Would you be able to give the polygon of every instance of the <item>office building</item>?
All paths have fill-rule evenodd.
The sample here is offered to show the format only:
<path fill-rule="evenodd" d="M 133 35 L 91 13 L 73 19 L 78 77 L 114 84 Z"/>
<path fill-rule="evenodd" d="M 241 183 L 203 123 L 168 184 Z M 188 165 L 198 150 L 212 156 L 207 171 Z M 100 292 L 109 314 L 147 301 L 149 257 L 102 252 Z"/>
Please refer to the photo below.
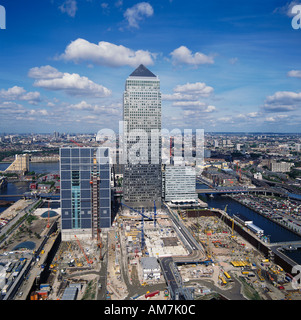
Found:
<path fill-rule="evenodd" d="M 82 238 L 96 238 L 98 229 L 107 228 L 111 227 L 111 190 L 110 179 L 111 167 L 109 161 L 109 148 L 95 148 L 78 147 L 74 148 L 60 148 L 60 170 L 61 184 L 60 188 L 61 198 L 62 241 L 73 240 L 75 235 Z"/>
<path fill-rule="evenodd" d="M 196 175 L 195 168 L 187 166 L 176 166 L 166 165 L 162 173 L 163 177 L 162 190 L 162 196 L 166 202 L 197 202 L 198 198 L 196 191 Z"/>
<path fill-rule="evenodd" d="M 145 66 L 141 65 L 126 79 L 123 106 L 123 119 L 125 124 L 124 131 L 124 165 L 123 188 L 124 202 L 128 205 L 135 208 L 143 208 L 146 210 L 153 210 L 155 200 L 157 208 L 161 208 L 161 147 L 162 143 L 161 138 L 161 103 L 160 80 L 150 71 Z"/>
<path fill-rule="evenodd" d="M 272 172 L 280 172 L 284 173 L 286 172 L 290 172 L 291 169 L 294 165 L 294 163 L 286 162 L 282 162 L 270 161 L 269 167 Z"/>

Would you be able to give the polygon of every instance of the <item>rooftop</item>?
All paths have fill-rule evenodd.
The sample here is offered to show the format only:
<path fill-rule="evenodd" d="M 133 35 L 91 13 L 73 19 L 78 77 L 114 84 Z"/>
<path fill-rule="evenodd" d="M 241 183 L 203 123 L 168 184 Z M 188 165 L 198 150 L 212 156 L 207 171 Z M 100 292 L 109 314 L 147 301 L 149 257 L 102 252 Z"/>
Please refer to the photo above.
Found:
<path fill-rule="evenodd" d="M 142 268 L 145 269 L 150 269 L 154 270 L 155 269 L 159 269 L 159 264 L 156 258 L 154 257 L 142 257 L 141 260 Z"/>
<path fill-rule="evenodd" d="M 130 75 L 132 77 L 156 77 L 156 75 L 155 75 L 148 69 L 142 64 L 140 64 L 138 68 L 133 71 Z"/>

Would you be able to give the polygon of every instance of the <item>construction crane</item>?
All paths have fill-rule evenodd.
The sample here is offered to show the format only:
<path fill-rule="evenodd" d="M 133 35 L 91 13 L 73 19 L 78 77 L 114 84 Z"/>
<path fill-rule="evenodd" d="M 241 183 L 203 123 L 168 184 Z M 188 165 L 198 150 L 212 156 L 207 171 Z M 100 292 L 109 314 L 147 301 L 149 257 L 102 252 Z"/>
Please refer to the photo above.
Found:
<path fill-rule="evenodd" d="M 153 218 L 147 216 L 143 213 L 142 213 L 135 209 L 121 202 L 120 203 L 120 204 L 139 214 L 145 218 L 151 220 L 153 220 Z M 144 213 L 144 209 L 142 209 L 143 211 Z"/>
<path fill-rule="evenodd" d="M 231 237 L 233 238 L 234 237 L 233 232 L 234 234 L 234 219 L 233 218 L 229 219 L 232 221 L 232 228 Z M 224 211 L 227 213 L 227 211 L 228 203 L 225 207 Z"/>
<path fill-rule="evenodd" d="M 92 170 L 90 183 L 91 187 L 92 203 L 92 236 L 95 240 L 96 236 L 98 239 L 99 219 L 99 197 L 100 181 L 100 177 L 99 172 L 97 166 L 96 152 L 94 152 L 93 159 L 93 166 Z"/>
<path fill-rule="evenodd" d="M 74 235 L 81 250 L 84 255 L 86 260 L 88 264 L 92 264 L 94 262 L 91 260 L 89 260 L 83 248 L 82 247 L 80 242 L 76 235 Z"/>
<path fill-rule="evenodd" d="M 49 224 L 50 218 L 50 200 L 48 200 L 48 217 L 47 228 L 50 228 L 50 222 Z"/>
<path fill-rule="evenodd" d="M 101 260 L 103 259 L 102 252 L 102 245 L 100 233 L 101 233 L 101 229 L 99 227 L 97 230 L 97 246 L 99 247 L 100 251 L 99 259 Z"/>
<path fill-rule="evenodd" d="M 101 237 L 100 235 L 101 231 L 99 221 L 99 197 L 100 181 L 101 181 L 98 168 L 97 165 L 96 152 L 94 152 L 93 159 L 93 166 L 92 170 L 90 183 L 91 187 L 92 213 L 92 236 L 94 239 L 97 238 L 97 246 L 99 247 L 100 251 L 99 259 L 102 260 L 102 250 L 101 252 L 102 246 Z"/>
<path fill-rule="evenodd" d="M 75 144 L 80 147 L 84 147 L 83 146 L 76 142 L 77 141 L 71 140 L 69 141 Z"/>
<path fill-rule="evenodd" d="M 238 163 L 236 166 L 236 173 L 239 177 L 239 182 L 241 182 L 242 178 L 241 171 L 241 167 L 239 167 Z"/>
<path fill-rule="evenodd" d="M 154 226 L 156 229 L 156 215 L 157 217 L 156 209 L 155 200 L 154 203 Z"/>
<path fill-rule="evenodd" d="M 149 220 L 153 220 L 152 218 L 145 215 L 144 212 L 144 208 L 142 208 L 142 213 L 139 211 L 121 202 L 120 203 L 120 204 L 141 215 L 141 251 L 145 250 L 144 249 L 145 244 L 144 233 L 144 218 L 148 219 Z"/>
<path fill-rule="evenodd" d="M 232 219 L 232 230 L 231 237 L 233 238 L 234 237 L 233 232 L 234 234 L 234 220 L 232 217 L 231 221 Z"/>

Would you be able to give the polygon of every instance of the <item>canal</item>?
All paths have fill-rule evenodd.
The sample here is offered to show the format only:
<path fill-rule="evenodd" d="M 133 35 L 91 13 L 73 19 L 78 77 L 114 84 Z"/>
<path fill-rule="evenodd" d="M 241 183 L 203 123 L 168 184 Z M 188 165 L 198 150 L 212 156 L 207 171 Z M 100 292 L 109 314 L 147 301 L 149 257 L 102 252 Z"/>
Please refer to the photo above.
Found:
<path fill-rule="evenodd" d="M 0 190 L 0 195 L 4 196 L 7 195 L 19 195 L 29 191 L 29 188 L 30 182 L 9 182 L 6 188 Z M 38 174 L 57 173 L 59 172 L 59 162 L 51 162 L 49 163 L 30 163 L 29 168 L 30 171 L 34 171 Z M 15 197 L 1 197 L 2 200 L 12 201 L 16 201 L 20 199 L 21 198 L 17 196 Z M 0 171 L 4 171 L 10 164 L 11 163 L 0 163 Z M 7 209 L 7 207 L 0 207 L 0 213 Z"/>
<path fill-rule="evenodd" d="M 264 230 L 264 234 L 269 237 L 271 243 L 275 242 L 296 241 L 300 241 L 301 237 L 263 216 L 248 208 L 234 200 L 228 197 L 220 195 L 214 195 L 213 199 L 209 195 L 201 194 L 202 199 L 208 203 L 209 208 L 218 208 L 224 210 L 227 205 L 227 213 L 231 216 L 234 214 L 239 213 L 245 216 L 249 219 L 253 221 L 253 223 L 259 227 Z M 297 250 L 290 252 L 286 252 L 286 255 L 301 265 L 301 250 Z M 206 185 L 200 184 L 197 183 L 197 188 L 201 189 L 208 188 Z"/>

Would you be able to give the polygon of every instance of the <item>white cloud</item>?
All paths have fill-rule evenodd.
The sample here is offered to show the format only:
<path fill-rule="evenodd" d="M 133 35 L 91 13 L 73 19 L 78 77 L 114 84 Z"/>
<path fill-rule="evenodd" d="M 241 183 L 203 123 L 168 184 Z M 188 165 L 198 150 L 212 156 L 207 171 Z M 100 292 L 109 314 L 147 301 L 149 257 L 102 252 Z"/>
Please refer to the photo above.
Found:
<path fill-rule="evenodd" d="M 64 73 L 63 77 L 51 79 L 39 79 L 34 82 L 34 86 L 50 90 L 61 90 L 71 95 L 92 95 L 96 97 L 106 97 L 111 95 L 111 91 L 105 87 L 101 85 L 95 83 L 84 76 L 77 74 Z"/>
<path fill-rule="evenodd" d="M 257 112 L 250 112 L 252 113 L 248 113 L 247 116 L 251 118 L 255 118 L 259 116 L 259 113 Z"/>
<path fill-rule="evenodd" d="M 117 8 L 122 7 L 123 3 L 123 0 L 117 0 L 115 3 L 115 5 Z"/>
<path fill-rule="evenodd" d="M 144 17 L 150 17 L 153 15 L 154 11 L 152 7 L 149 3 L 145 2 L 141 2 L 126 10 L 124 14 L 124 16 L 128 22 L 130 27 L 139 28 L 139 26 L 138 22 L 144 19 Z"/>
<path fill-rule="evenodd" d="M 276 115 L 274 116 L 267 117 L 266 116 L 265 121 L 270 122 L 275 122 L 282 121 L 288 119 L 288 115 Z"/>
<path fill-rule="evenodd" d="M 175 102 L 174 101 L 173 106 L 178 107 L 180 107 L 186 111 L 191 111 L 205 113 L 210 113 L 216 111 L 216 107 L 211 105 L 208 105 L 202 102 L 198 101 L 194 101 L 188 102 L 190 101 L 185 101 L 183 102 Z"/>
<path fill-rule="evenodd" d="M 187 83 L 183 85 L 178 85 L 173 89 L 174 93 L 172 94 L 166 94 L 162 95 L 162 101 L 173 101 L 172 106 L 175 107 L 179 107 L 184 110 L 183 114 L 185 117 L 190 115 L 198 118 L 199 119 L 202 115 L 216 111 L 216 107 L 207 103 L 200 101 L 200 98 L 207 98 L 212 95 L 214 90 L 212 87 L 208 86 L 205 83 L 198 82 L 194 83 Z"/>
<path fill-rule="evenodd" d="M 44 66 L 40 67 L 37 67 L 30 69 L 29 74 L 31 77 L 36 78 L 34 86 L 50 90 L 61 90 L 71 95 L 92 95 L 96 97 L 106 97 L 111 95 L 111 91 L 105 87 L 101 85 L 95 83 L 84 76 L 74 73 L 73 74 L 60 72 L 56 69 L 50 66 Z"/>
<path fill-rule="evenodd" d="M 23 87 L 15 86 L 14 87 L 7 89 L 8 90 L 2 89 L 0 91 L 0 98 L 10 100 L 14 100 L 19 99 L 20 96 L 24 95 L 26 91 L 25 90 Z"/>
<path fill-rule="evenodd" d="M 174 65 L 178 65 L 185 64 L 196 66 L 203 64 L 213 64 L 214 62 L 213 58 L 212 56 L 208 56 L 200 52 L 196 52 L 194 55 L 188 48 L 184 46 L 180 46 L 180 47 L 171 52 L 170 54 L 172 57 L 172 62 Z"/>
<path fill-rule="evenodd" d="M 149 65 L 153 65 L 153 57 L 156 56 L 148 51 L 139 50 L 135 51 L 121 45 L 117 45 L 108 42 L 102 41 L 97 44 L 91 43 L 84 39 L 79 38 L 76 40 L 71 42 L 66 48 L 64 53 L 57 58 L 62 59 L 68 61 L 72 61 L 76 63 L 82 61 L 90 61 L 98 65 L 103 65 L 113 67 L 118 67 L 126 65 L 136 67 L 140 64 Z"/>
<path fill-rule="evenodd" d="M 172 104 L 173 106 L 188 107 L 204 107 L 206 104 L 200 101 L 177 101 Z"/>
<path fill-rule="evenodd" d="M 267 97 L 263 108 L 266 112 L 280 112 L 293 111 L 297 109 L 299 107 L 301 107 L 301 91 L 300 93 L 285 91 L 279 91 L 274 94 L 275 95 L 269 96 Z"/>
<path fill-rule="evenodd" d="M 47 110 L 45 109 L 32 109 L 28 111 L 28 114 L 31 115 L 46 116 L 50 115 L 49 114 Z"/>
<path fill-rule="evenodd" d="M 162 94 L 162 100 L 167 101 L 187 101 L 196 100 L 196 97 L 194 95 L 186 94 L 174 93 L 172 94 Z"/>
<path fill-rule="evenodd" d="M 120 103 L 113 103 L 109 105 L 100 105 L 87 103 L 87 102 L 83 100 L 80 103 L 68 105 L 68 109 L 80 111 L 89 111 L 98 114 L 102 114 L 116 115 L 121 116 L 122 110 L 122 104 Z"/>
<path fill-rule="evenodd" d="M 287 75 L 288 77 L 292 77 L 301 78 L 301 70 L 292 70 L 288 72 Z"/>
<path fill-rule="evenodd" d="M 41 100 L 40 97 L 40 93 L 38 92 L 26 92 L 26 91 L 23 87 L 15 86 L 13 87 L 6 90 L 1 88 L 0 92 L 0 99 L 7 100 L 17 100 L 26 101 L 32 104 L 36 104 L 37 103 Z"/>
<path fill-rule="evenodd" d="M 233 65 L 237 63 L 238 62 L 238 58 L 236 56 L 235 58 L 231 58 L 229 59 L 229 63 Z"/>
<path fill-rule="evenodd" d="M 32 78 L 39 79 L 50 79 L 61 78 L 63 77 L 63 73 L 58 71 L 57 69 L 49 65 L 45 65 L 47 66 L 37 67 L 31 68 L 28 73 L 28 76 Z"/>
<path fill-rule="evenodd" d="M 194 83 L 188 83 L 184 85 L 178 85 L 174 88 L 174 92 L 179 93 L 183 93 L 200 96 L 202 97 L 206 97 L 210 96 L 213 92 L 214 90 L 212 87 L 208 86 L 204 83 L 198 82 Z"/>
<path fill-rule="evenodd" d="M 58 8 L 62 11 L 60 12 L 66 13 L 71 17 L 75 17 L 75 16 L 77 9 L 77 1 L 75 0 L 65 0 L 64 3 Z"/>
<path fill-rule="evenodd" d="M 299 1 L 290 1 L 292 2 L 287 2 L 284 6 L 278 7 L 272 12 L 275 13 L 279 13 L 285 15 L 289 17 L 293 17 L 295 15 L 292 12 L 292 8 L 296 5 L 301 4 L 297 2 Z"/>
<path fill-rule="evenodd" d="M 214 90 L 212 87 L 208 86 L 204 83 L 198 82 L 194 83 L 187 83 L 184 85 L 178 85 L 173 89 L 174 93 L 172 94 L 164 94 L 162 95 L 162 99 L 166 101 L 195 101 L 202 97 L 206 97 L 206 98 L 213 94 Z"/>

